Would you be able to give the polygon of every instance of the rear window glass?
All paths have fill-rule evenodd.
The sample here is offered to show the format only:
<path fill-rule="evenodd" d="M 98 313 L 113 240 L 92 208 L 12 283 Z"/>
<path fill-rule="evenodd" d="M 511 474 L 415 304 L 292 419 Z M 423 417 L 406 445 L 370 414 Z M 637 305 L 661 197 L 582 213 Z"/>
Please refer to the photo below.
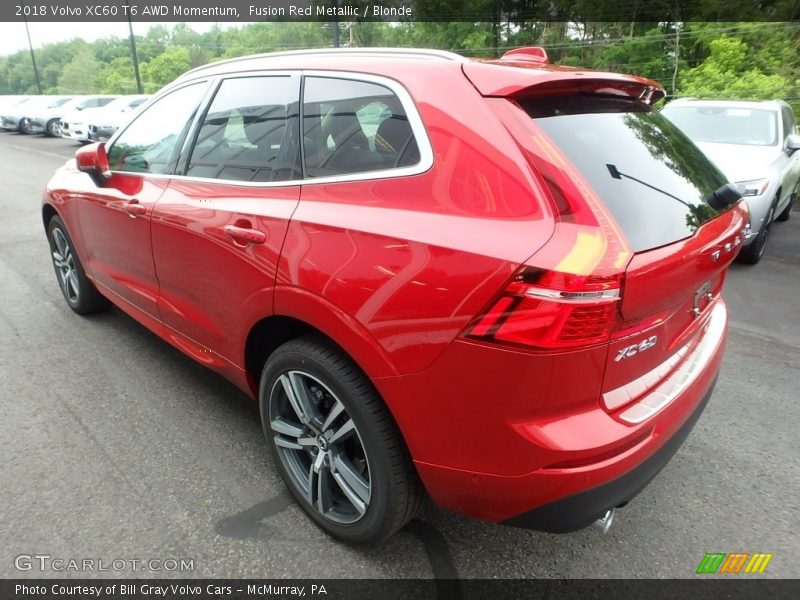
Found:
<path fill-rule="evenodd" d="M 694 141 L 743 145 L 769 146 L 778 144 L 777 115 L 775 111 L 737 107 L 706 105 L 672 107 L 668 105 L 661 112 Z"/>
<path fill-rule="evenodd" d="M 407 167 L 419 162 L 420 154 L 412 129 L 400 100 L 389 88 L 371 82 L 310 76 L 305 78 L 303 115 L 303 133 L 305 172 L 308 177 L 323 177 Z"/>
<path fill-rule="evenodd" d="M 727 181 L 724 176 L 681 131 L 660 114 L 652 112 L 646 104 L 593 95 L 574 95 L 540 98 L 520 102 L 524 109 L 550 137 L 586 179 L 605 204 L 625 234 L 634 252 L 644 251 L 669 244 L 692 235 L 698 227 L 718 214 L 706 200 Z"/>

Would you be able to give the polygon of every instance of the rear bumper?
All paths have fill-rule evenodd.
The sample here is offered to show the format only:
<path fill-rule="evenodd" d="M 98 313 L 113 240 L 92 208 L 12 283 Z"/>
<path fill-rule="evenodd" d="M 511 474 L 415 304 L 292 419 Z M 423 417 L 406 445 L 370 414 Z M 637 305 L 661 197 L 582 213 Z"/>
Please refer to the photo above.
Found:
<path fill-rule="evenodd" d="M 434 503 L 446 509 L 482 520 L 550 531 L 571 531 L 589 525 L 603 513 L 632 499 L 665 465 L 689 433 L 712 392 L 721 363 L 727 335 L 727 315 L 721 298 L 700 329 L 711 332 L 711 316 L 716 313 L 723 323 L 708 338 L 712 342 L 702 365 L 687 360 L 675 366 L 676 388 L 641 420 L 625 420 L 622 415 L 633 406 L 650 402 L 649 392 L 612 412 L 605 411 L 599 399 L 606 352 L 596 356 L 587 352 L 532 356 L 460 341 L 454 342 L 430 368 L 422 373 L 376 381 L 404 434 L 421 479 Z M 656 386 L 653 398 L 665 391 Z"/>
<path fill-rule="evenodd" d="M 659 472 L 663 469 L 685 440 L 700 417 L 713 391 L 715 379 L 701 402 L 681 428 L 658 450 L 641 464 L 624 475 L 604 484 L 581 493 L 575 494 L 505 520 L 502 524 L 554 533 L 563 533 L 575 531 L 588 526 L 604 515 L 607 510 L 625 505 L 641 492 Z"/>

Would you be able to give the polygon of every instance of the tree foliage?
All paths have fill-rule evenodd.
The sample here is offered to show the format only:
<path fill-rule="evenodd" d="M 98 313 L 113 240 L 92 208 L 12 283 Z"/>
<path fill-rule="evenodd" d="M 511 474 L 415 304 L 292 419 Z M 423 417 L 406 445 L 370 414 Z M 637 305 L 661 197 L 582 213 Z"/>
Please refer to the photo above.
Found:
<path fill-rule="evenodd" d="M 601 0 L 449 0 L 431 0 L 424 3 L 427 21 L 391 23 L 378 22 L 338 23 L 341 45 L 440 48 L 473 57 L 498 57 L 509 48 L 527 45 L 543 45 L 554 63 L 641 75 L 661 82 L 671 95 L 755 98 L 783 98 L 800 107 L 797 94 L 800 89 L 800 27 L 795 23 L 717 21 L 730 18 L 731 4 L 720 0 L 664 0 L 658 9 L 645 0 L 609 4 Z M 184 24 L 154 26 L 135 38 L 142 79 L 146 91 L 153 92 L 188 69 L 216 60 L 271 51 L 332 46 L 332 22 L 259 22 L 228 29 L 215 27 L 201 35 Z M 136 93 L 136 83 L 128 39 L 110 36 L 91 43 L 76 39 L 35 49 L 43 93 Z M 36 84 L 28 50 L 0 58 L 0 93 L 14 94 L 36 93 Z M 789 0 L 761 0 L 759 10 L 789 11 Z M 472 12 L 485 20 L 470 22 L 450 20 Z M 546 8 L 552 20 L 542 21 L 531 18 Z M 672 6 L 673 21 L 663 21 L 664 5 Z M 740 19 L 754 16 L 739 8 Z M 696 22 L 697 15 L 705 15 L 710 22 Z M 694 20 L 681 22 L 688 15 Z"/>

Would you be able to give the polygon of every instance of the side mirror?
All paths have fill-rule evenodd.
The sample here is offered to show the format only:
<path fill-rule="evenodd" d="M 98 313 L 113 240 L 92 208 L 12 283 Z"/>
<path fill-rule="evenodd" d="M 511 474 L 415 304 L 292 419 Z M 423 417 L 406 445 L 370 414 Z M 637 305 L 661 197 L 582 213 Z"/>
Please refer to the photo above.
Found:
<path fill-rule="evenodd" d="M 80 148 L 76 153 L 76 162 L 78 170 L 89 174 L 92 178 L 95 184 L 100 187 L 111 177 L 111 173 L 107 155 L 103 143 L 95 143 Z"/>
<path fill-rule="evenodd" d="M 718 211 L 723 210 L 739 201 L 742 197 L 742 194 L 734 183 L 727 183 L 713 192 L 707 200 L 708 204 L 714 209 Z"/>
<path fill-rule="evenodd" d="M 785 149 L 788 155 L 791 156 L 800 148 L 800 135 L 795 134 L 791 134 L 787 136 Z"/>

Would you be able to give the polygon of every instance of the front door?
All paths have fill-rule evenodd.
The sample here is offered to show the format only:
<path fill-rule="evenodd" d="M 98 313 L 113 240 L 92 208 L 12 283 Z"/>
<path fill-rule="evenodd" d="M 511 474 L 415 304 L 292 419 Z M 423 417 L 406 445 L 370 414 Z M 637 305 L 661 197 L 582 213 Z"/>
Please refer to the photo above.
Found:
<path fill-rule="evenodd" d="M 87 175 L 84 188 L 78 192 L 76 205 L 89 271 L 103 293 L 117 296 L 124 308 L 132 308 L 152 319 L 158 321 L 158 285 L 151 247 L 151 220 L 153 208 L 169 185 L 169 175 L 174 168 L 179 145 L 188 128 L 207 87 L 206 82 L 186 86 L 168 93 L 145 110 L 114 142 L 108 149 L 111 177 L 102 187 L 97 187 Z"/>

